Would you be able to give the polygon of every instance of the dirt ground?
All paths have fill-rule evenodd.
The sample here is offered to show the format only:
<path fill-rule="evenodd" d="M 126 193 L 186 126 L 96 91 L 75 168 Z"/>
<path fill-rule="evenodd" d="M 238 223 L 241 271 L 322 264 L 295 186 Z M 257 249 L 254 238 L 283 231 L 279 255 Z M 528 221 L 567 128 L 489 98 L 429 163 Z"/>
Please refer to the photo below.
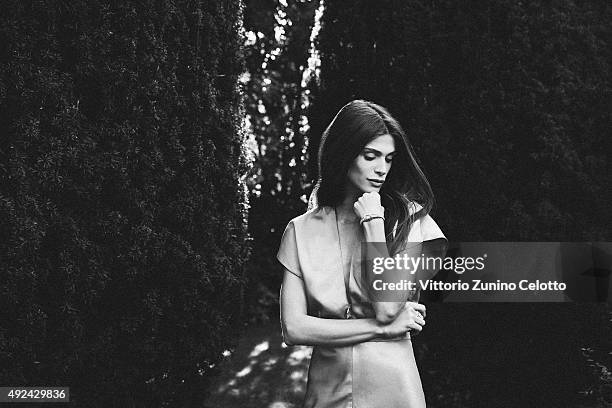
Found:
<path fill-rule="evenodd" d="M 300 407 L 305 391 L 308 366 L 312 349 L 305 346 L 286 347 L 282 341 L 279 324 L 275 322 L 270 324 L 249 329 L 241 339 L 234 353 L 228 355 L 221 368 L 221 374 L 215 381 L 211 389 L 212 393 L 204 406 L 212 408 L 292 408 Z"/>

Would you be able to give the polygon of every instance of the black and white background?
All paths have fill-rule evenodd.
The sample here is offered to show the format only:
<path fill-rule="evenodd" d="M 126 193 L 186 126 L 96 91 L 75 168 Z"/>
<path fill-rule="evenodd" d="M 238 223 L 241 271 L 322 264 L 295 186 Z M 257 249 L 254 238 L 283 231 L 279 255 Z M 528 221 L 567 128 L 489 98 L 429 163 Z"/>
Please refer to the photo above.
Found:
<path fill-rule="evenodd" d="M 277 311 L 281 269 L 274 258 L 287 221 L 303 212 L 316 176 L 316 153 L 321 133 L 341 105 L 359 97 L 386 106 L 406 130 L 437 197 L 433 216 L 451 241 L 612 242 L 611 100 L 612 90 L 612 5 L 606 1 L 449 1 L 145 0 L 3 1 L 0 23 L 0 386 L 70 386 L 71 403 L 56 406 L 93 407 L 298 407 L 303 396 L 309 348 L 282 346 Z M 413 343 L 429 407 L 612 407 L 612 317 L 608 301 L 551 303 L 428 303 L 428 324 Z"/>

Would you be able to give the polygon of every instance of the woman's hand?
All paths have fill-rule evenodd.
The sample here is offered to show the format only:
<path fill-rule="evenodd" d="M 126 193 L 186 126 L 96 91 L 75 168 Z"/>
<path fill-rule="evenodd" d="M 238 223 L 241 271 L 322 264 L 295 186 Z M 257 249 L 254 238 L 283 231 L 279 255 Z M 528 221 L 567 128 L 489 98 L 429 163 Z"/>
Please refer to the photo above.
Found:
<path fill-rule="evenodd" d="M 384 216 L 384 208 L 381 204 L 381 199 L 379 193 L 375 191 L 364 193 L 353 205 L 355 212 L 361 220 L 367 215 L 377 215 Z"/>
<path fill-rule="evenodd" d="M 406 302 L 404 308 L 392 322 L 386 325 L 382 326 L 382 336 L 386 338 L 392 338 L 405 335 L 408 331 L 413 330 L 420 332 L 425 324 L 424 318 L 426 314 L 426 310 L 425 305 L 412 302 Z"/>

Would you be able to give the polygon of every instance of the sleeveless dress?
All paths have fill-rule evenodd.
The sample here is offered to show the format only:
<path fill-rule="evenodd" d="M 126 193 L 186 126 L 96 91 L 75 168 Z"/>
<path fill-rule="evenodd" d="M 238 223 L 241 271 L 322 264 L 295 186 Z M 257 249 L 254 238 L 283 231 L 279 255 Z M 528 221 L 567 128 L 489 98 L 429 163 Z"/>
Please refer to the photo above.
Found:
<path fill-rule="evenodd" d="M 404 337 L 395 339 L 377 339 L 344 347 L 315 346 L 311 357 L 304 408 L 402 408 L 425 407 L 425 400 L 409 334 Z M 356 275 L 360 270 L 360 242 L 366 240 L 358 221 L 352 225 L 337 223 L 335 210 L 331 207 L 320 207 L 310 211 L 290 221 L 284 232 L 277 258 L 288 271 L 303 280 L 307 302 L 308 314 L 315 317 L 334 319 L 375 317 L 374 309 L 363 293 Z M 407 243 L 421 242 L 445 237 L 433 219 L 427 215 L 418 219 L 412 224 Z M 413 213 L 421 207 L 415 204 Z M 345 272 L 348 276 L 348 286 L 345 282 Z"/>

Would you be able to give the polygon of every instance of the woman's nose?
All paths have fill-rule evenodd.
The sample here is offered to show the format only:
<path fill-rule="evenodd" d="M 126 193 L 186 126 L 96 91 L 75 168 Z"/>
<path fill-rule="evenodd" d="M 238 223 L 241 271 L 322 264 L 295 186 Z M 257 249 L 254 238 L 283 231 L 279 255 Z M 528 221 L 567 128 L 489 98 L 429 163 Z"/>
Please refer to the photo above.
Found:
<path fill-rule="evenodd" d="M 389 164 L 384 161 L 383 163 L 379 163 L 374 170 L 377 175 L 380 176 L 384 176 L 388 171 Z"/>

